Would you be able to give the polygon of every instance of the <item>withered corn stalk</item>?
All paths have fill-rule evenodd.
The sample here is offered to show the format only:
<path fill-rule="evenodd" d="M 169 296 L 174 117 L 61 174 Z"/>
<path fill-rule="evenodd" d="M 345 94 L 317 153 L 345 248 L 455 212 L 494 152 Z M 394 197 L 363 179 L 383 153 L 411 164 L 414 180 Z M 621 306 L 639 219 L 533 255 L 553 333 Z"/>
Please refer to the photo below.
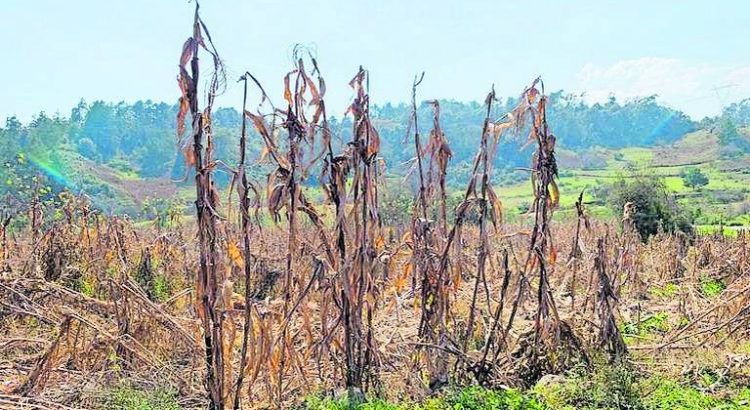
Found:
<path fill-rule="evenodd" d="M 8 240 L 8 232 L 10 224 L 13 218 L 12 213 L 3 211 L 0 217 L 0 248 L 2 248 L 2 252 L 0 254 L 2 258 L 0 262 L 0 271 L 5 271 L 10 269 L 8 263 L 8 259 L 10 252 L 10 248 Z"/>
<path fill-rule="evenodd" d="M 533 263 L 538 270 L 537 313 L 535 320 L 535 337 L 536 343 L 551 342 L 553 346 L 559 338 L 559 317 L 549 282 L 549 268 L 554 268 L 556 260 L 556 254 L 549 227 L 549 223 L 551 216 L 551 209 L 556 206 L 557 198 L 549 187 L 555 183 L 553 179 L 557 172 L 554 163 L 554 142 L 547 133 L 544 112 L 540 110 L 542 121 L 542 133 L 537 135 L 539 147 L 537 154 L 537 165 L 535 169 L 537 183 L 535 205 L 536 209 L 535 220 L 530 247 Z M 540 105 L 543 111 L 545 101 L 543 96 Z"/>
<path fill-rule="evenodd" d="M 466 351 L 468 341 L 473 338 L 474 325 L 476 313 L 476 306 L 480 285 L 484 282 L 486 288 L 486 264 L 489 251 L 489 241 L 487 227 L 488 218 L 492 218 L 493 223 L 497 229 L 497 222 L 494 216 L 490 216 L 490 207 L 488 203 L 488 199 L 491 195 L 494 197 L 489 186 L 490 162 L 489 158 L 490 152 L 488 145 L 488 138 L 490 130 L 490 117 L 492 110 L 492 104 L 496 100 L 494 86 L 485 100 L 486 110 L 486 114 L 483 126 L 478 160 L 481 164 L 482 170 L 480 183 L 480 195 L 478 199 L 474 190 L 473 194 L 479 205 L 479 228 L 480 244 L 477 254 L 477 271 L 468 319 L 466 327 L 466 333 L 463 344 L 463 350 Z M 479 174 L 475 174 L 473 180 L 474 181 L 472 189 L 476 189 L 476 178 Z M 489 301 L 489 293 L 487 297 Z"/>
<path fill-rule="evenodd" d="M 577 280 L 577 276 L 580 269 L 583 252 L 581 244 L 581 228 L 584 227 L 587 231 L 591 229 L 589 220 L 584 210 L 583 199 L 584 191 L 581 191 L 575 204 L 577 217 L 576 224 L 575 234 L 572 247 L 568 259 L 568 264 L 572 269 L 569 286 L 569 290 L 571 299 L 571 310 L 575 312 L 575 304 Z"/>
<path fill-rule="evenodd" d="M 354 91 L 355 97 L 347 112 L 353 115 L 353 140 L 348 144 L 350 148 L 344 155 L 354 173 L 351 188 L 354 250 L 347 255 L 339 275 L 340 283 L 340 295 L 338 303 L 343 318 L 346 377 L 346 386 L 350 389 L 367 389 L 377 382 L 378 352 L 372 326 L 373 317 L 378 307 L 379 290 L 376 286 L 374 263 L 376 252 L 376 239 L 381 237 L 378 204 L 377 178 L 378 174 L 378 157 L 380 142 L 379 136 L 370 119 L 367 71 L 361 67 L 349 84 Z M 336 175 L 340 182 L 346 181 L 346 173 Z"/>
<path fill-rule="evenodd" d="M 490 220 L 497 230 L 502 218 L 502 203 L 494 192 L 489 179 L 491 172 L 491 158 L 503 131 L 510 127 L 510 122 L 491 122 L 489 118 L 495 96 L 493 88 L 485 100 L 486 114 L 482 132 L 480 148 L 475 158 L 470 179 L 462 201 L 456 208 L 453 226 L 444 240 L 444 244 L 439 256 L 435 285 L 439 292 L 434 292 L 434 297 L 429 297 L 424 301 L 427 314 L 422 317 L 438 317 L 444 322 L 449 312 L 449 306 L 447 290 L 450 282 L 459 280 L 462 273 L 460 267 L 455 277 L 450 277 L 450 252 L 455 244 L 457 258 L 461 258 L 461 233 L 469 210 L 478 204 L 480 208 L 480 246 L 477 263 L 478 269 L 466 326 L 463 334 L 459 336 L 461 340 L 453 341 L 452 351 L 461 353 L 457 356 L 465 358 L 468 341 L 472 336 L 476 310 L 476 301 L 481 283 L 485 283 L 485 290 L 487 290 L 485 273 L 485 266 L 490 250 L 486 223 Z M 442 165 L 448 161 L 450 151 L 445 140 L 438 137 L 439 133 L 433 130 L 435 139 L 430 143 L 439 166 L 438 173 L 444 180 L 444 171 L 441 171 Z M 429 320 L 422 320 L 420 326 L 430 326 Z M 474 371 L 475 363 L 467 363 L 470 371 Z M 493 138 L 492 145 L 488 142 L 491 134 Z M 476 192 L 479 184 L 481 194 Z M 487 291 L 488 305 L 490 295 Z M 436 122 L 438 117 L 436 112 Z"/>
<path fill-rule="evenodd" d="M 241 408 L 241 395 L 247 364 L 248 346 L 252 324 L 252 287 L 251 283 L 252 277 L 252 257 L 250 247 L 250 232 L 251 224 L 249 212 L 250 208 L 249 187 L 245 166 L 247 135 L 246 117 L 244 113 L 246 110 L 248 73 L 239 78 L 243 83 L 243 94 L 241 131 L 239 144 L 240 154 L 238 167 L 236 176 L 239 180 L 238 191 L 240 211 L 241 229 L 243 244 L 243 269 L 245 285 L 245 297 L 243 333 L 238 374 L 235 386 L 233 409 L 237 410 Z"/>
<path fill-rule="evenodd" d="M 419 183 L 419 191 L 412 218 L 411 233 L 411 243 L 412 253 L 410 262 L 415 279 L 420 278 L 421 313 L 418 334 L 421 341 L 414 356 L 416 365 L 420 362 L 426 362 L 428 371 L 430 388 L 435 388 L 447 383 L 447 359 L 444 350 L 425 347 L 424 352 L 420 351 L 422 346 L 442 346 L 446 344 L 446 325 L 445 321 L 446 295 L 447 288 L 437 279 L 437 251 L 434 243 L 440 240 L 445 233 L 445 198 L 441 196 L 441 236 L 436 238 L 435 223 L 430 217 L 432 208 L 428 206 L 428 197 L 434 192 L 433 169 L 435 163 L 447 164 L 450 153 L 436 117 L 427 148 L 423 148 L 420 138 L 416 98 L 417 88 L 424 78 L 424 72 L 419 77 L 415 77 L 412 87 L 412 110 L 407 133 L 414 129 L 414 142 Z M 428 175 L 425 179 L 423 154 L 429 155 Z M 444 182 L 445 169 L 439 166 L 435 177 Z"/>
<path fill-rule="evenodd" d="M 522 102 L 513 114 L 518 118 L 531 117 L 531 124 L 528 143 L 536 143 L 536 150 L 532 156 L 532 185 L 534 196 L 532 208 L 534 212 L 534 225 L 530 239 L 526 263 L 524 269 L 526 273 L 538 271 L 537 310 L 535 317 L 535 346 L 546 342 L 555 347 L 559 338 L 559 318 L 549 284 L 549 269 L 555 266 L 557 253 L 552 240 L 550 225 L 552 213 L 559 203 L 559 192 L 554 179 L 557 175 L 557 167 L 554 154 L 555 138 L 549 130 L 546 117 L 546 108 L 547 98 L 543 90 L 543 83 L 538 77 L 522 95 Z M 542 92 L 536 88 L 537 84 L 541 84 Z"/>
<path fill-rule="evenodd" d="M 190 113 L 192 124 L 192 146 L 187 138 L 180 143 L 187 166 L 195 168 L 196 199 L 195 203 L 198 229 L 198 243 L 200 258 L 200 266 L 196 282 L 196 310 L 202 322 L 205 353 L 206 381 L 210 409 L 224 410 L 231 387 L 227 380 L 226 363 L 231 356 L 231 346 L 226 346 L 225 333 L 232 324 L 225 316 L 223 309 L 227 304 L 221 288 L 225 281 L 219 268 L 220 261 L 217 246 L 217 218 L 218 196 L 212 175 L 215 164 L 213 158 L 213 139 L 211 127 L 211 112 L 214 99 L 223 80 L 223 67 L 207 29 L 199 15 L 199 4 L 196 0 L 192 36 L 184 43 L 179 63 L 178 83 L 181 91 L 177 121 L 177 137 L 181 138 L 185 129 L 185 117 Z M 202 48 L 212 57 L 213 69 L 207 95 L 207 103 L 202 112 L 199 108 L 198 86 L 200 79 L 199 52 Z"/>
<path fill-rule="evenodd" d="M 438 100 L 429 101 L 433 108 L 433 127 L 430 133 L 427 146 L 425 150 L 429 154 L 428 179 L 428 198 L 433 198 L 436 184 L 439 190 L 440 204 L 440 221 L 441 233 L 443 237 L 447 236 L 447 206 L 446 179 L 448 163 L 452 155 L 447 139 L 442 129 L 440 122 L 440 106 Z"/>
<path fill-rule="evenodd" d="M 597 338 L 597 342 L 600 348 L 602 348 L 609 354 L 611 362 L 620 361 L 627 353 L 627 347 L 617 326 L 614 312 L 618 301 L 612 288 L 612 282 L 606 270 L 607 262 L 605 247 L 605 239 L 599 238 L 597 244 L 597 254 L 595 258 L 595 266 L 598 276 L 599 286 L 597 294 L 597 314 L 599 321 L 599 333 Z"/>
<path fill-rule="evenodd" d="M 284 302 L 279 334 L 274 345 L 278 359 L 271 370 L 277 373 L 275 391 L 280 406 L 283 399 L 285 372 L 288 356 L 294 354 L 293 341 L 287 330 L 304 298 L 309 295 L 314 281 L 322 277 L 326 266 L 336 266 L 337 263 L 321 218 L 314 206 L 305 196 L 301 185 L 310 168 L 322 154 L 315 157 L 306 165 L 304 161 L 305 153 L 313 153 L 315 138 L 321 117 L 325 119 L 323 97 L 325 90 L 323 80 L 319 77 L 320 90 L 305 69 L 302 58 L 297 56 L 299 50 L 295 49 L 295 68 L 284 77 L 284 99 L 288 105 L 286 110 L 274 110 L 273 116 L 282 118 L 279 130 L 286 132 L 287 140 L 285 152 L 274 136 L 275 125 L 268 126 L 263 114 L 254 114 L 246 110 L 244 115 L 252 120 L 265 145 L 264 153 L 271 157 L 277 169 L 269 176 L 267 194 L 268 210 L 277 223 L 281 218 L 280 210 L 285 209 L 288 222 L 287 246 L 285 260 L 283 298 Z M 294 272 L 297 265 L 300 243 L 305 243 L 305 238 L 298 237 L 297 211 L 307 216 L 316 230 L 323 249 L 322 256 L 314 256 L 313 264 L 316 268 L 304 287 L 296 295 L 294 285 L 303 275 Z M 253 80 L 264 95 L 261 104 L 269 98 L 256 79 L 248 73 L 248 77 Z M 315 107 L 312 117 L 308 118 L 305 108 L 309 106 Z M 323 128 L 324 139 L 331 137 L 325 121 Z"/>

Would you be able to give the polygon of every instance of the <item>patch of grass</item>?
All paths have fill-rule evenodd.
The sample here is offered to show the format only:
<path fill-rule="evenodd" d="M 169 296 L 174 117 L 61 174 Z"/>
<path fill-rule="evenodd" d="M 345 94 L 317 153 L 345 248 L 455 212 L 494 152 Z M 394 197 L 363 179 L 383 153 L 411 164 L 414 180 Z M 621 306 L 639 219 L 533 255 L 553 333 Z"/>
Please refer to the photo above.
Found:
<path fill-rule="evenodd" d="M 405 410 L 407 407 L 391 404 L 381 400 L 377 400 L 367 401 L 363 403 L 359 403 L 351 402 L 346 399 L 335 399 L 328 397 L 311 396 L 306 399 L 302 406 L 297 409 L 302 410 Z"/>
<path fill-rule="evenodd" d="M 168 389 L 159 388 L 154 390 L 146 391 L 127 386 L 121 386 L 111 390 L 105 394 L 103 408 L 119 410 L 178 410 L 182 408 L 177 401 L 177 395 L 175 391 Z"/>
<path fill-rule="evenodd" d="M 681 177 L 677 176 L 669 176 L 663 178 L 666 188 L 671 192 L 678 193 L 687 191 L 691 190 L 685 186 Z"/>
<path fill-rule="evenodd" d="M 490 390 L 475 386 L 460 391 L 456 394 L 447 396 L 444 400 L 442 407 L 439 405 L 435 407 L 425 407 L 424 410 L 450 409 L 473 410 L 491 409 L 524 410 L 540 410 L 548 408 L 544 404 L 540 402 L 532 395 L 525 395 L 518 391 L 513 389 L 499 390 Z M 437 402 L 433 404 L 441 404 Z"/>
<path fill-rule="evenodd" d="M 514 389 L 491 390 L 476 386 L 472 386 L 459 390 L 451 391 L 438 398 L 432 398 L 420 404 L 407 402 L 394 404 L 378 399 L 369 400 L 361 403 L 351 402 L 344 398 L 338 399 L 316 396 L 308 397 L 297 410 L 546 410 L 551 408 L 542 402 L 532 393 L 523 393 Z"/>
<path fill-rule="evenodd" d="M 584 409 L 588 410 L 603 409 L 645 410 L 637 384 L 638 376 L 630 367 L 623 365 L 608 365 L 604 364 L 598 366 L 592 371 L 582 371 L 566 379 L 562 382 L 535 386 L 534 391 L 541 397 L 548 408 L 565 410 Z"/>
<path fill-rule="evenodd" d="M 640 323 L 640 327 L 642 331 L 648 334 L 653 333 L 665 333 L 670 330 L 670 326 L 668 321 L 669 317 L 666 312 L 658 312 L 644 320 Z"/>
<path fill-rule="evenodd" d="M 624 148 L 619 151 L 623 154 L 623 159 L 626 161 L 643 164 L 648 163 L 653 160 L 654 155 L 653 150 L 647 148 L 635 147 L 630 147 L 628 148 Z"/>
<path fill-rule="evenodd" d="M 169 278 L 164 275 L 155 275 L 153 279 L 153 294 L 155 299 L 162 302 L 168 300 L 171 295 L 172 286 L 169 280 Z"/>
<path fill-rule="evenodd" d="M 678 409 L 687 410 L 724 409 L 735 409 L 740 407 L 733 406 L 732 403 L 723 403 L 718 399 L 713 397 L 694 388 L 684 386 L 672 380 L 657 377 L 646 380 L 643 384 L 644 390 L 650 392 L 644 399 L 645 408 L 649 410 L 667 410 Z"/>
<path fill-rule="evenodd" d="M 546 408 L 560 410 L 593 410 L 597 409 L 618 410 L 704 410 L 708 409 L 723 410 L 750 410 L 750 388 L 745 387 L 732 393 L 720 395 L 708 393 L 698 388 L 665 377 L 657 376 L 642 378 L 630 366 L 600 364 L 592 372 L 581 372 L 566 378 L 560 382 L 535 386 L 534 390 Z"/>
<path fill-rule="evenodd" d="M 700 284 L 701 293 L 708 298 L 712 298 L 716 297 L 722 293 L 727 286 L 720 280 L 706 277 L 702 277 Z"/>
<path fill-rule="evenodd" d="M 662 287 L 652 287 L 648 290 L 652 295 L 661 298 L 670 298 L 677 294 L 680 288 L 674 283 L 669 283 Z"/>
<path fill-rule="evenodd" d="M 630 322 L 624 322 L 621 327 L 621 330 L 624 336 L 647 336 L 655 334 L 663 334 L 669 331 L 671 328 L 669 321 L 669 315 L 665 312 L 658 312 L 636 323 Z"/>

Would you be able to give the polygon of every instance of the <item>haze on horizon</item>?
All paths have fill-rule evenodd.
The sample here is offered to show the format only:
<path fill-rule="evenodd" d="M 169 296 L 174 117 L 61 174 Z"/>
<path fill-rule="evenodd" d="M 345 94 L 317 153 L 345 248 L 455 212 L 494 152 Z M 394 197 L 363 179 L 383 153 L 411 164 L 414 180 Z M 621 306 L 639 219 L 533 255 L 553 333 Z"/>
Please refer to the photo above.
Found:
<path fill-rule="evenodd" d="M 549 90 L 564 90 L 584 95 L 586 101 L 604 101 L 611 93 L 621 99 L 659 94 L 659 100 L 697 119 L 718 114 L 723 106 L 750 96 L 750 2 L 731 0 L 710 8 L 697 1 L 539 1 L 534 3 L 481 0 L 459 2 L 439 0 L 346 2 L 334 0 L 316 2 L 259 0 L 250 2 L 202 0 L 201 10 L 228 69 L 228 90 L 218 101 L 219 106 L 238 106 L 242 93 L 235 81 L 244 70 L 254 72 L 275 99 L 280 100 L 281 75 L 291 67 L 291 49 L 298 42 L 315 51 L 328 86 L 328 102 L 333 111 L 342 113 L 351 93 L 346 85 L 360 64 L 371 70 L 371 93 L 375 103 L 406 101 L 414 74 L 423 70 L 427 73 L 419 94 L 421 99 L 442 98 L 464 101 L 481 100 L 493 82 L 500 96 L 516 96 L 536 75 L 542 75 Z M 194 4 L 184 0 L 102 2 L 98 1 L 6 0 L 0 2 L 0 35 L 8 41 L 0 68 L 0 120 L 15 115 L 27 122 L 37 111 L 67 115 L 80 99 L 131 102 L 144 99 L 174 103 L 179 95 L 175 80 L 180 46 L 189 33 Z"/>

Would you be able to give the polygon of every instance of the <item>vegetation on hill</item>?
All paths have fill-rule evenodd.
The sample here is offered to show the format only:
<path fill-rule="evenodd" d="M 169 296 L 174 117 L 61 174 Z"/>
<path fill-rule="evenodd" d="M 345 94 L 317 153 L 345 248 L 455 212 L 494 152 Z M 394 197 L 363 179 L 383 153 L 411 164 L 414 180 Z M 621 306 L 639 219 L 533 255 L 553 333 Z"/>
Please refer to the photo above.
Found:
<path fill-rule="evenodd" d="M 0 175 L 4 182 L 0 192 L 21 195 L 20 190 L 31 188 L 30 178 L 40 172 L 49 176 L 52 190 L 57 192 L 66 187 L 95 197 L 112 195 L 112 189 L 90 172 L 91 163 L 113 169 L 124 177 L 139 178 L 183 179 L 184 165 L 176 147 L 175 126 L 176 105 L 143 101 L 132 104 L 96 101 L 89 104 L 82 101 L 66 116 L 39 113 L 29 124 L 22 124 L 14 117 L 8 118 L 0 131 L 0 155 L 5 163 Z M 612 147 L 645 146 L 673 142 L 697 126 L 680 112 L 659 104 L 653 97 L 619 102 L 613 98 L 606 103 L 589 105 L 573 95 L 560 91 L 550 95 L 549 116 L 557 125 L 556 134 L 561 148 L 580 151 L 592 146 Z M 466 178 L 478 143 L 476 139 L 483 115 L 480 104 L 441 100 L 443 130 L 451 143 L 452 155 L 448 185 L 461 185 Z M 371 107 L 373 122 L 378 126 L 382 140 L 382 155 L 385 159 L 388 172 L 404 175 L 414 154 L 402 148 L 410 109 L 405 105 L 386 104 Z M 239 154 L 232 141 L 236 139 L 241 117 L 235 108 L 219 108 L 213 114 L 213 128 L 216 144 L 216 157 L 229 164 L 236 163 Z M 521 150 L 526 131 L 522 131 L 517 139 L 503 139 L 494 159 L 498 174 L 506 175 L 509 183 L 519 178 L 513 176 L 512 168 L 528 166 L 528 155 Z M 330 126 L 335 136 L 334 143 L 339 145 L 350 137 L 351 119 L 331 117 Z M 249 160 L 257 159 L 262 150 L 259 136 L 252 131 L 247 148 Z M 496 105 L 496 113 L 506 112 L 518 102 L 516 98 L 508 98 Z M 417 108 L 420 121 L 429 122 L 432 114 L 429 105 L 423 104 Z M 269 169 L 249 169 L 252 178 L 263 179 Z M 70 158 L 81 158 L 89 161 L 80 170 Z M 218 173 L 218 183 L 226 184 L 231 177 L 227 174 Z M 309 183 L 317 182 L 314 174 Z"/>

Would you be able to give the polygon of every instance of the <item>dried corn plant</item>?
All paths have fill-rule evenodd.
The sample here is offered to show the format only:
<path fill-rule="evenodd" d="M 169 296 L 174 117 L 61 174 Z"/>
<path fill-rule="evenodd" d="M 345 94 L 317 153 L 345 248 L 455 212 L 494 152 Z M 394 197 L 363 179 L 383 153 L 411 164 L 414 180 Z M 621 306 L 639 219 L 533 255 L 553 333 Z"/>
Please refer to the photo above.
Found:
<path fill-rule="evenodd" d="M 424 79 L 424 72 L 419 77 L 415 77 L 412 87 L 412 109 L 407 134 L 414 130 L 415 163 L 419 180 L 419 189 L 411 226 L 411 241 L 405 245 L 411 248 L 410 268 L 415 278 L 419 278 L 420 296 L 420 319 L 418 335 L 421 340 L 415 353 L 415 365 L 423 361 L 427 366 L 428 386 L 432 391 L 448 383 L 448 360 L 444 347 L 448 345 L 447 334 L 446 312 L 448 307 L 448 288 L 443 280 L 438 280 L 439 258 L 439 246 L 445 237 L 447 224 L 445 190 L 445 175 L 451 152 L 441 128 L 439 120 L 439 102 L 433 101 L 434 113 L 433 128 L 430 133 L 427 146 L 423 147 L 420 137 L 416 97 L 417 88 Z M 436 189 L 440 189 L 440 231 L 436 230 L 435 221 L 431 219 L 432 207 L 428 206 L 435 194 Z M 429 157 L 426 173 L 423 165 L 425 154 Z"/>
<path fill-rule="evenodd" d="M 0 215 L 0 256 L 3 260 L 0 260 L 0 271 L 8 271 L 11 269 L 7 262 L 11 249 L 8 235 L 9 227 L 13 219 L 13 215 L 10 211 L 3 209 Z"/>
<path fill-rule="evenodd" d="M 617 325 L 615 314 L 618 300 L 614 293 L 611 279 L 607 272 L 607 257 L 605 249 L 605 239 L 601 238 L 597 241 L 597 254 L 595 258 L 595 268 L 597 272 L 599 285 L 597 295 L 597 306 L 596 313 L 599 323 L 599 333 L 596 339 L 597 345 L 608 353 L 611 361 L 613 362 L 622 360 L 627 353 L 627 348 Z"/>
<path fill-rule="evenodd" d="M 306 198 L 302 185 L 310 170 L 325 153 L 326 148 L 330 152 L 330 137 L 324 103 L 325 84 L 319 72 L 315 59 L 311 58 L 318 81 L 317 86 L 306 69 L 301 55 L 301 48 L 295 52 L 295 69 L 284 77 L 284 99 L 288 105 L 286 110 L 275 110 L 270 115 L 274 120 L 270 126 L 267 122 L 266 115 L 245 110 L 245 116 L 251 120 L 265 145 L 262 161 L 268 156 L 276 168 L 268 179 L 267 194 L 268 210 L 277 224 L 281 219 L 281 211 L 285 210 L 287 224 L 283 290 L 283 306 L 277 320 L 267 320 L 259 322 L 265 333 L 275 335 L 271 347 L 268 368 L 274 375 L 272 389 L 279 403 L 283 402 L 286 390 L 291 382 L 287 364 L 294 364 L 304 383 L 305 373 L 300 364 L 311 357 L 320 363 L 325 353 L 330 353 L 330 339 L 333 329 L 329 329 L 330 314 L 326 308 L 320 318 L 322 331 L 321 335 L 313 335 L 310 312 L 300 308 L 308 303 L 320 303 L 328 307 L 333 296 L 330 286 L 324 286 L 320 294 L 313 294 L 315 283 L 323 283 L 327 272 L 341 265 L 341 252 L 335 254 L 322 218 L 315 206 Z M 317 234 L 311 239 L 298 235 L 299 225 L 298 212 L 306 216 Z M 299 329 L 290 334 L 290 329 L 297 326 L 300 319 L 305 333 L 306 349 L 298 353 L 299 340 Z M 269 99 L 256 79 L 247 73 L 262 93 L 261 105 Z M 322 135 L 324 149 L 319 153 L 315 152 L 316 137 Z M 316 337 L 325 342 L 316 347 L 312 340 Z M 279 139 L 281 131 L 288 138 L 282 143 Z M 303 272 L 313 271 L 308 279 Z M 306 161 L 308 154 L 312 159 Z"/>
<path fill-rule="evenodd" d="M 252 272 L 253 260 L 251 252 L 251 228 L 252 222 L 250 212 L 251 205 L 250 200 L 250 193 L 251 189 L 255 192 L 256 202 L 259 206 L 259 201 L 257 189 L 251 186 L 248 180 L 246 170 L 247 132 L 246 115 L 245 115 L 247 99 L 249 72 L 239 78 L 243 83 L 243 99 L 241 115 L 242 117 L 239 144 L 239 162 L 235 176 L 238 180 L 238 186 L 240 225 L 242 240 L 242 266 L 245 289 L 244 299 L 243 332 L 238 371 L 234 394 L 233 410 L 241 409 L 243 385 L 248 365 L 248 352 L 253 324 L 253 299 Z M 257 219 L 257 207 L 256 209 L 256 221 Z M 255 348 L 251 345 L 250 349 Z"/>
<path fill-rule="evenodd" d="M 582 240 L 582 228 L 584 228 L 587 232 L 591 230 L 591 226 L 589 218 L 585 211 L 583 199 L 584 197 L 584 191 L 581 191 L 575 204 L 576 212 L 576 225 L 574 238 L 570 253 L 568 257 L 567 266 L 571 269 L 571 273 L 565 286 L 564 292 L 570 294 L 571 304 L 571 311 L 575 311 L 575 305 L 578 275 L 583 261 L 584 255 Z"/>
<path fill-rule="evenodd" d="M 420 337 L 434 340 L 426 345 L 452 354 L 457 358 L 456 366 L 462 370 L 462 374 L 467 372 L 481 382 L 487 380 L 492 366 L 487 366 L 486 357 L 478 361 L 467 356 L 470 341 L 475 339 L 474 325 L 477 313 L 477 303 L 480 291 L 484 289 L 488 312 L 491 308 L 490 295 L 486 274 L 488 258 L 491 252 L 488 224 L 492 222 L 495 232 L 499 232 L 502 216 L 502 204 L 491 185 L 490 180 L 493 155 L 503 131 L 510 128 L 510 123 L 490 120 L 495 94 L 493 88 L 485 100 L 486 114 L 482 130 L 480 147 L 474 162 L 471 175 L 462 202 L 456 207 L 452 229 L 438 242 L 444 244 L 435 256 L 430 256 L 423 265 L 429 267 L 422 272 L 422 313 L 420 323 Z M 479 209 L 479 247 L 477 251 L 476 274 L 466 322 L 454 327 L 454 335 L 448 336 L 446 329 L 446 319 L 451 316 L 448 290 L 458 288 L 464 275 L 462 259 L 462 231 L 470 210 L 476 207 Z M 440 131 L 438 119 L 439 115 L 436 104 L 435 124 L 428 147 L 431 159 L 430 175 L 437 175 L 438 182 L 444 179 L 443 164 L 447 162 L 450 152 Z M 441 367 L 437 367 L 431 376 L 431 388 L 445 381 L 445 374 Z M 424 237 L 424 224 L 415 224 L 416 238 Z M 456 263 L 451 263 L 451 250 L 456 258 Z M 432 173 L 432 164 L 437 164 L 437 169 Z"/>
<path fill-rule="evenodd" d="M 184 43 L 179 63 L 180 71 L 178 81 L 181 92 L 177 122 L 177 133 L 179 138 L 184 133 L 186 116 L 189 112 L 192 121 L 191 140 L 186 139 L 180 143 L 187 165 L 195 168 L 196 206 L 200 260 L 200 266 L 196 282 L 196 310 L 202 322 L 206 370 L 206 386 L 209 398 L 209 408 L 223 410 L 227 405 L 231 392 L 231 335 L 235 332 L 233 323 L 223 312 L 230 304 L 226 289 L 228 279 L 222 271 L 218 245 L 218 194 L 212 174 L 216 164 L 213 158 L 214 145 L 211 124 L 211 114 L 212 106 L 223 80 L 223 67 L 206 26 L 199 16 L 199 4 L 196 0 L 192 36 Z M 211 55 L 213 66 L 205 108 L 201 111 L 199 107 L 199 53 L 201 49 Z"/>
<path fill-rule="evenodd" d="M 339 292 L 336 303 L 341 312 L 343 329 L 346 379 L 346 387 L 352 391 L 359 389 L 365 390 L 376 385 L 378 381 L 379 354 L 373 332 L 373 320 L 379 305 L 379 290 L 376 266 L 378 248 L 383 244 L 378 203 L 378 156 L 380 145 L 380 138 L 370 119 L 368 90 L 369 73 L 361 67 L 349 84 L 354 92 L 354 98 L 347 111 L 353 118 L 352 141 L 347 144 L 348 149 L 344 154 L 352 175 L 351 188 L 351 214 L 349 219 L 354 224 L 351 251 L 347 252 L 338 275 L 337 288 Z"/>
<path fill-rule="evenodd" d="M 527 120 L 530 124 L 527 145 L 534 144 L 536 149 L 532 156 L 531 179 L 534 198 L 531 209 L 534 218 L 534 222 L 528 246 L 528 252 L 522 270 L 522 279 L 534 273 L 537 281 L 536 302 L 532 339 L 523 341 L 522 348 L 516 355 L 523 360 L 518 363 L 522 367 L 521 378 L 527 383 L 533 383 L 546 372 L 553 372 L 562 367 L 572 366 L 571 362 L 580 360 L 588 364 L 588 358 L 572 327 L 560 318 L 550 283 L 550 276 L 555 274 L 557 251 L 552 237 L 551 224 L 552 214 L 559 204 L 559 191 L 555 180 L 558 171 L 555 156 L 556 139 L 549 129 L 546 110 L 547 101 L 542 80 L 538 78 L 522 93 L 521 102 L 511 115 L 518 130 L 523 127 Z M 520 290 L 518 298 L 522 297 Z"/>

